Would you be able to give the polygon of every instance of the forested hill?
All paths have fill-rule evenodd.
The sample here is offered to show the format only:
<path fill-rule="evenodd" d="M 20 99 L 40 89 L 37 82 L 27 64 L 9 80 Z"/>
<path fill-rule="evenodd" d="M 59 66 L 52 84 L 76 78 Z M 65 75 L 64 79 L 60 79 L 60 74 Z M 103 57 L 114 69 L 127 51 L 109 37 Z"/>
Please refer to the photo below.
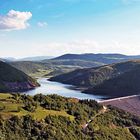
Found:
<path fill-rule="evenodd" d="M 139 75 L 140 71 L 140 61 L 138 60 L 134 60 L 136 61 L 130 61 L 119 63 L 103 66 L 95 68 L 79 69 L 72 72 L 61 75 L 60 76 L 52 77 L 50 80 L 78 86 L 85 87 L 87 88 L 86 92 L 88 93 L 95 94 L 107 95 L 115 97 L 121 96 L 123 92 L 123 95 L 127 95 L 138 94 L 140 91 L 139 84 L 138 84 L 140 81 Z M 115 90 L 116 88 L 116 92 Z"/>
<path fill-rule="evenodd" d="M 14 67 L 22 71 L 27 74 L 29 74 L 37 72 L 40 70 L 45 70 L 46 68 L 43 64 L 39 62 L 25 61 L 19 61 L 15 62 L 10 62 L 9 64 Z"/>
<path fill-rule="evenodd" d="M 131 95 L 140 94 L 140 66 L 138 66 L 134 69 L 129 71 L 124 73 L 125 74 L 121 74 L 118 76 L 105 81 L 103 83 L 96 86 L 92 88 L 90 88 L 84 92 L 90 93 L 94 93 L 104 95 L 108 95 L 112 97 L 125 96 Z"/>
<path fill-rule="evenodd" d="M 18 69 L 30 75 L 35 75 L 41 72 L 42 76 L 54 76 L 62 74 L 75 70 L 79 68 L 90 68 L 97 67 L 114 63 L 122 62 L 134 59 L 140 59 L 140 56 L 128 56 L 120 54 L 67 54 L 51 59 L 46 59 L 43 56 L 44 60 L 40 60 L 37 56 L 35 60 L 30 59 L 30 61 L 27 59 L 18 60 L 13 62 L 9 62 L 9 64 Z"/>
<path fill-rule="evenodd" d="M 16 69 L 17 68 L 15 68 L 4 62 L 0 61 L 0 92 L 5 92 L 16 91 L 27 90 L 37 87 L 35 86 L 39 86 L 37 82 L 33 79 L 21 71 Z"/>
<path fill-rule="evenodd" d="M 39 94 L 34 96 L 29 96 L 18 94 L 10 95 L 12 94 L 0 94 L 0 101 L 1 99 L 0 108 L 0 139 L 5 140 L 133 140 L 140 139 L 140 118 L 132 115 L 121 110 L 114 108 L 108 106 L 105 112 L 103 106 L 92 100 L 81 100 L 66 98 L 60 96 L 54 95 L 49 95 L 47 96 Z"/>

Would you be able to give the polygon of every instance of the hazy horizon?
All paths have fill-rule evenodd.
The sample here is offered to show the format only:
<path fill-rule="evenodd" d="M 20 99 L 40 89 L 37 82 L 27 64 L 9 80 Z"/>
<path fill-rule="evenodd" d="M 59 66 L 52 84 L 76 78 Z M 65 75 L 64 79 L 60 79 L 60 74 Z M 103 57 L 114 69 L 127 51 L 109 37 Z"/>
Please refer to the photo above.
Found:
<path fill-rule="evenodd" d="M 69 54 L 74 54 L 78 55 L 87 54 L 96 54 L 94 55 L 99 54 L 119 54 L 117 55 L 121 54 L 119 55 L 133 56 L 140 56 L 138 55 L 130 55 L 118 53 L 67 53 L 63 54 L 54 56 L 42 55 L 26 56 L 24 57 L 25 56 L 21 57 L 12 57 L 8 56 L 4 57 L 0 57 L 0 58 L 5 59 L 18 59 L 16 60 L 21 59 L 26 59 L 30 58 L 43 57 L 48 57 L 48 59 L 54 58 L 58 57 Z M 49 58 L 49 57 L 50 57 L 51 58 Z"/>
<path fill-rule="evenodd" d="M 58 56 L 69 53 L 79 54 L 84 53 L 116 53 L 128 55 L 140 55 L 140 20 L 139 16 L 140 10 L 140 0 L 114 0 L 116 1 L 109 0 L 103 1 L 105 0 L 47 0 L 49 1 L 41 0 L 26 0 L 20 1 L 16 0 L 10 1 L 6 1 L 2 0 L 0 3 L 0 57 L 8 57 L 21 58 L 39 56 Z"/>

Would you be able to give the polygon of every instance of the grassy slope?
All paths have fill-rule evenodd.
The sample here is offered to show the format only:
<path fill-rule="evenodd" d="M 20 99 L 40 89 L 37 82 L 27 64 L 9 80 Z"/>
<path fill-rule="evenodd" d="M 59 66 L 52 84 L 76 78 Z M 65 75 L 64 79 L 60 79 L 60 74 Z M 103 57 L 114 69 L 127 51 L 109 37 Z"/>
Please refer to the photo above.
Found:
<path fill-rule="evenodd" d="M 42 64 L 38 62 L 24 61 L 20 61 L 16 62 L 12 62 L 9 64 L 16 68 L 26 73 L 27 74 L 29 74 L 39 72 L 39 70 L 45 70 L 45 66 Z"/>
<path fill-rule="evenodd" d="M 47 60 L 41 61 L 47 66 L 51 65 L 54 66 L 58 66 L 63 65 L 64 66 L 79 67 L 94 67 L 104 65 L 104 63 L 101 63 L 97 61 L 98 62 L 89 60 L 75 59 L 62 59 L 56 60 L 58 59 L 54 59 L 52 60 Z"/>
<path fill-rule="evenodd" d="M 11 98 L 13 96 L 10 94 L 6 94 L 0 93 L 0 108 L 4 106 L 5 106 L 4 110 L 0 111 L 0 115 L 1 115 L 5 118 L 9 118 L 13 115 L 19 116 L 20 117 L 28 115 L 31 115 L 35 120 L 39 120 L 43 119 L 48 115 L 57 115 L 68 117 L 72 120 L 74 120 L 74 117 L 68 114 L 64 111 L 63 110 L 61 111 L 49 110 L 45 109 L 40 106 L 38 106 L 35 112 L 30 112 L 26 110 L 23 109 L 22 106 L 23 108 L 23 103 L 19 103 L 19 102 Z M 18 112 L 18 108 L 20 107 L 21 108 L 20 112 Z"/>
<path fill-rule="evenodd" d="M 47 60 L 48 61 L 44 63 L 40 62 L 36 62 L 26 61 L 13 62 L 9 63 L 9 64 L 18 69 L 29 75 L 33 77 L 40 77 L 44 76 L 46 77 L 50 76 L 49 77 L 53 75 L 57 75 L 67 72 L 69 72 L 78 68 L 80 68 L 76 66 L 64 65 L 59 64 L 56 62 L 57 63 L 53 63 Z"/>

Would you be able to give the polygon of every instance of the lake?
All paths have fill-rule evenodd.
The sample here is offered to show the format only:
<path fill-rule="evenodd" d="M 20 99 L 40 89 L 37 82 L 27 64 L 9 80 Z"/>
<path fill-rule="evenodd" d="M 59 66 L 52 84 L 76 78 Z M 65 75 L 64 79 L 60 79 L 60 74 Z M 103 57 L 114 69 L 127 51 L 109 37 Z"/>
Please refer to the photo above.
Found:
<path fill-rule="evenodd" d="M 103 99 L 101 98 L 105 98 L 102 96 L 98 96 L 89 94 L 85 94 L 78 90 L 70 89 L 74 86 L 70 85 L 68 85 L 57 82 L 48 81 L 48 79 L 46 78 L 40 78 L 37 80 L 38 82 L 41 86 L 36 88 L 35 89 L 24 92 L 26 94 L 31 95 L 35 95 L 40 93 L 45 95 L 52 94 L 56 94 L 66 97 L 71 97 L 81 99 L 91 99 L 98 100 L 96 101 Z"/>

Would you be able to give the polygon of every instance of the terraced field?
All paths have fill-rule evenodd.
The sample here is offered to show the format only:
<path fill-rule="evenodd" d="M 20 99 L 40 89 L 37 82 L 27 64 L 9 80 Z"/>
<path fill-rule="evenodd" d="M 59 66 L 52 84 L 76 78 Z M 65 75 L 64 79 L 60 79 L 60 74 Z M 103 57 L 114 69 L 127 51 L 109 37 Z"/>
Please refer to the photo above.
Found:
<path fill-rule="evenodd" d="M 74 116 L 72 116 L 68 114 L 64 111 L 60 111 L 50 110 L 45 109 L 39 105 L 37 107 L 35 111 L 34 112 L 30 112 L 24 109 L 24 105 L 21 101 L 14 99 L 12 95 L 10 94 L 6 94 L 0 93 L 0 114 L 3 118 L 7 119 L 10 118 L 10 117 L 15 115 L 21 117 L 21 116 L 30 115 L 36 120 L 40 120 L 45 118 L 46 116 L 51 115 L 61 116 L 68 117 L 72 120 L 74 120 Z"/>

